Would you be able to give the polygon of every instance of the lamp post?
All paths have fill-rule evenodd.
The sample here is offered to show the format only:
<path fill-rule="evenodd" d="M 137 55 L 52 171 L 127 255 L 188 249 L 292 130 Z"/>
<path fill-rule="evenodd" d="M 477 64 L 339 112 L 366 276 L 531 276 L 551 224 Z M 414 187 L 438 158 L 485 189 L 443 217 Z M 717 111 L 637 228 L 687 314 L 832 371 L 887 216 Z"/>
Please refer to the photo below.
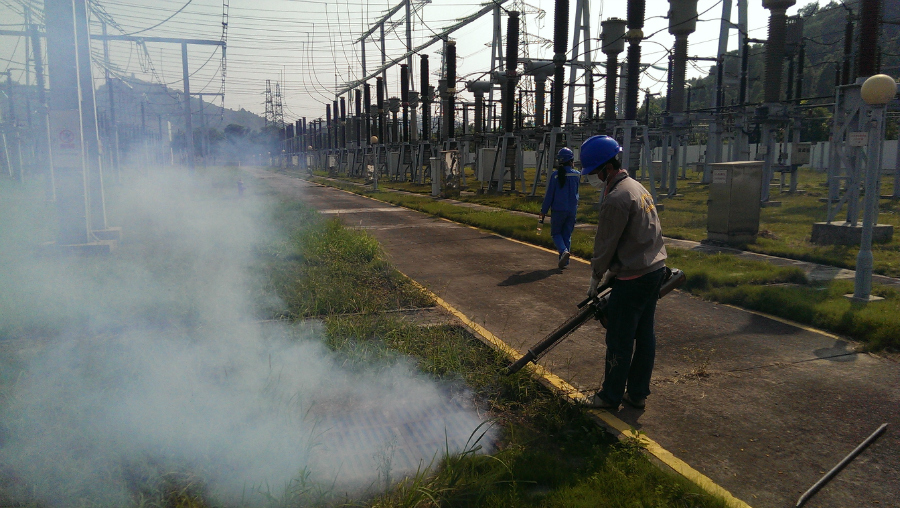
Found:
<path fill-rule="evenodd" d="M 894 98 L 897 92 L 897 85 L 892 77 L 882 74 L 869 77 L 863 84 L 860 92 L 864 102 L 870 106 L 871 118 L 869 125 L 869 146 L 866 172 L 864 210 L 860 249 L 857 258 L 853 299 L 859 301 L 867 302 L 876 299 L 871 296 L 872 282 L 873 257 L 871 249 L 873 229 L 876 217 L 879 195 L 878 189 L 884 133 L 884 115 L 885 105 Z"/>

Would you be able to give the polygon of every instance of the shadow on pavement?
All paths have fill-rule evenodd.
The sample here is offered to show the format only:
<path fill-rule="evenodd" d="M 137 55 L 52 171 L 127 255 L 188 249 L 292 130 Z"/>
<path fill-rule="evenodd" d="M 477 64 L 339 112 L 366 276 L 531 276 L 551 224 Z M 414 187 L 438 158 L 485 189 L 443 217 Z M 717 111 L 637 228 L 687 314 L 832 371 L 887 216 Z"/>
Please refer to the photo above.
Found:
<path fill-rule="evenodd" d="M 515 273 L 511 275 L 506 279 L 498 284 L 498 286 L 512 286 L 520 284 L 536 282 L 547 278 L 553 275 L 562 273 L 562 269 L 554 269 L 538 270 L 530 272 L 524 273 L 521 271 Z"/>

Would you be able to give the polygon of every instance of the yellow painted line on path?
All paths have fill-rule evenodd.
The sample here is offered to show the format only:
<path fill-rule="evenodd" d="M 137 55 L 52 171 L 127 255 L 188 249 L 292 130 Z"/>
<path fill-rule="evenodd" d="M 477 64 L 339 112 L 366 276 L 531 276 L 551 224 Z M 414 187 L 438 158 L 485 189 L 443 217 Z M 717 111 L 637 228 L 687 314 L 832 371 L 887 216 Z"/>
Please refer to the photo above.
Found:
<path fill-rule="evenodd" d="M 594 415 L 624 436 L 632 437 L 639 440 L 650 454 L 707 492 L 724 500 L 730 508 L 752 508 L 748 504 L 734 496 L 729 492 L 645 435 L 636 432 L 626 423 L 606 410 L 589 410 Z M 523 355 L 485 328 L 473 321 L 467 316 L 407 275 L 402 274 L 418 288 L 435 300 L 437 304 L 459 319 L 466 325 L 484 338 L 490 344 L 514 361 Z M 564 395 L 575 402 L 585 402 L 586 398 L 579 390 L 541 365 L 530 363 L 525 367 L 535 375 L 545 380 Z"/>
<path fill-rule="evenodd" d="M 825 331 L 804 325 L 787 319 L 772 315 L 727 304 L 718 304 L 741 311 L 762 317 L 795 327 L 813 333 L 838 340 L 846 340 L 843 338 Z"/>

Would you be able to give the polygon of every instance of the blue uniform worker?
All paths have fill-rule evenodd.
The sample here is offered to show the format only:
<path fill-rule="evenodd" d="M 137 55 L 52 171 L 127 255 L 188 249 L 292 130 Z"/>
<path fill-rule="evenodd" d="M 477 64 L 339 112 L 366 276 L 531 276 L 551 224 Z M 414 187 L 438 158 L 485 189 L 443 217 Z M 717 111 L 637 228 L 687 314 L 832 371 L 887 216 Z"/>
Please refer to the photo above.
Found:
<path fill-rule="evenodd" d="M 579 196 L 579 185 L 581 173 L 573 168 L 574 153 L 568 148 L 562 148 L 557 155 L 557 167 L 548 180 L 547 187 L 541 210 L 540 217 L 542 222 L 549 209 L 551 213 L 551 236 L 559 253 L 558 266 L 561 269 L 568 265 L 570 256 L 571 238 L 575 225 Z"/>

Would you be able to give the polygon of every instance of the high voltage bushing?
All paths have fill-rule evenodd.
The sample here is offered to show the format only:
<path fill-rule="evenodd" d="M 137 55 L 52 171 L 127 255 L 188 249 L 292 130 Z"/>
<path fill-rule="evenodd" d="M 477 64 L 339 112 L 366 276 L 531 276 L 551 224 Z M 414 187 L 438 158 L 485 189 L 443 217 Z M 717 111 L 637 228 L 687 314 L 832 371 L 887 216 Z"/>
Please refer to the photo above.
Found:
<path fill-rule="evenodd" d="M 549 74 L 554 71 L 554 65 L 552 61 L 544 60 L 529 59 L 524 61 L 524 69 L 525 73 L 533 76 L 535 83 L 535 109 L 534 113 L 535 119 L 535 126 L 540 127 L 544 125 L 545 107 L 546 80 Z"/>
<path fill-rule="evenodd" d="M 446 102 L 447 106 L 444 112 L 446 118 L 445 129 L 445 139 L 455 139 L 455 99 L 456 69 L 457 65 L 456 58 L 456 42 L 448 40 L 446 44 L 446 51 L 445 55 L 447 68 L 446 79 Z"/>
<path fill-rule="evenodd" d="M 409 142 L 409 123 L 408 119 L 409 101 L 409 72 L 407 64 L 400 64 L 401 80 L 401 97 L 400 97 L 402 108 L 402 142 Z"/>
<path fill-rule="evenodd" d="M 326 132 L 327 139 L 325 148 L 332 148 L 331 136 L 332 124 L 332 110 L 330 104 L 326 104 L 326 124 L 327 134 Z"/>
<path fill-rule="evenodd" d="M 385 139 L 384 110 L 384 92 L 383 81 L 381 77 L 376 77 L 376 91 L 377 121 L 378 125 L 377 130 L 379 142 L 383 144 Z"/>
<path fill-rule="evenodd" d="M 562 115 L 564 72 L 564 65 L 567 59 L 566 57 L 569 21 L 569 0 L 556 0 L 555 8 L 554 31 L 554 54 L 553 61 L 555 66 L 554 73 L 554 83 L 552 88 L 551 109 L 551 125 L 559 128 L 562 124 Z"/>
<path fill-rule="evenodd" d="M 627 72 L 625 96 L 625 120 L 636 120 L 639 85 L 641 49 L 640 42 L 643 38 L 643 30 L 646 4 L 644 0 L 628 0 L 627 9 L 627 25 L 628 31 L 625 36 L 629 43 L 627 58 Z"/>
<path fill-rule="evenodd" d="M 399 140 L 399 129 L 398 114 L 400 110 L 401 99 L 397 97 L 392 97 L 388 99 L 388 108 L 391 114 L 391 140 L 390 138 L 391 143 L 397 143 Z"/>
<path fill-rule="evenodd" d="M 839 78 L 835 79 L 841 84 L 848 84 L 853 81 L 851 60 L 852 52 L 854 29 L 854 25 L 852 15 L 848 11 L 845 25 L 844 44 L 842 71 Z"/>
<path fill-rule="evenodd" d="M 340 98 L 340 120 L 339 124 L 340 136 L 340 148 L 346 148 L 346 106 L 345 99 L 342 95 Z"/>
<path fill-rule="evenodd" d="M 364 138 L 367 144 L 371 136 L 370 119 L 370 114 L 372 107 L 370 85 L 369 83 L 364 83 L 363 90 L 363 97 L 364 111 L 363 109 L 365 129 Z"/>
<path fill-rule="evenodd" d="M 616 89 L 618 78 L 618 56 L 625 48 L 625 36 L 627 21 L 617 18 L 611 18 L 602 22 L 601 47 L 602 52 L 607 55 L 605 98 L 605 108 L 604 117 L 607 122 L 612 122 L 616 120 L 616 111 L 615 107 L 616 95 Z"/>
<path fill-rule="evenodd" d="M 786 100 L 791 101 L 800 97 L 800 86 L 798 86 L 796 95 L 794 92 L 794 57 L 799 55 L 803 44 L 802 40 L 803 34 L 803 18 L 799 15 L 787 17 L 787 26 L 785 44 L 785 52 L 788 59 L 788 70 Z M 802 65 L 797 69 L 798 85 L 802 83 Z"/>
<path fill-rule="evenodd" d="M 420 85 L 422 108 L 422 141 L 426 142 L 430 141 L 430 120 L 430 107 L 431 99 L 429 95 L 429 66 L 428 55 L 423 54 L 420 58 Z"/>
<path fill-rule="evenodd" d="M 356 123 L 355 127 L 357 148 L 361 146 L 361 134 L 362 136 L 361 127 L 362 118 L 361 107 L 361 93 L 359 89 L 355 89 L 355 109 Z"/>
<path fill-rule="evenodd" d="M 786 34 L 786 10 L 795 4 L 797 0 L 763 0 L 763 7 L 770 10 L 770 16 L 766 49 L 765 74 L 764 103 L 776 103 L 780 101 L 781 93 L 782 76 Z"/>
<path fill-rule="evenodd" d="M 685 79 L 687 60 L 688 36 L 695 31 L 697 16 L 697 0 L 669 0 L 670 8 L 668 15 L 669 19 L 669 33 L 675 36 L 675 42 L 673 58 L 673 72 L 671 80 L 672 92 L 671 106 L 670 111 L 674 113 L 682 113 L 684 109 L 684 99 Z M 718 65 L 722 67 L 722 61 Z"/>
<path fill-rule="evenodd" d="M 331 148 L 340 148 L 340 134 L 339 136 L 340 129 L 339 127 L 340 123 L 339 118 L 340 120 L 338 105 L 338 101 L 336 98 L 333 102 L 333 110 L 332 108 L 333 118 L 332 127 L 330 137 L 331 135 L 332 143 Z"/>
<path fill-rule="evenodd" d="M 504 132 L 508 133 L 513 131 L 513 107 L 517 73 L 518 59 L 519 33 L 519 19 L 520 13 L 515 11 L 508 12 L 507 41 L 507 57 L 506 80 L 505 84 L 506 92 L 504 96 L 503 113 L 503 122 Z"/>
<path fill-rule="evenodd" d="M 878 38 L 879 34 L 882 0 L 861 0 L 860 11 L 859 49 L 858 68 L 858 76 L 863 77 L 869 77 L 879 73 L 878 48 Z"/>
<path fill-rule="evenodd" d="M 474 133 L 479 134 L 483 132 L 484 117 L 483 113 L 484 105 L 483 100 L 485 93 L 489 93 L 493 85 L 488 81 L 471 81 L 467 83 L 467 89 L 475 95 Z"/>

